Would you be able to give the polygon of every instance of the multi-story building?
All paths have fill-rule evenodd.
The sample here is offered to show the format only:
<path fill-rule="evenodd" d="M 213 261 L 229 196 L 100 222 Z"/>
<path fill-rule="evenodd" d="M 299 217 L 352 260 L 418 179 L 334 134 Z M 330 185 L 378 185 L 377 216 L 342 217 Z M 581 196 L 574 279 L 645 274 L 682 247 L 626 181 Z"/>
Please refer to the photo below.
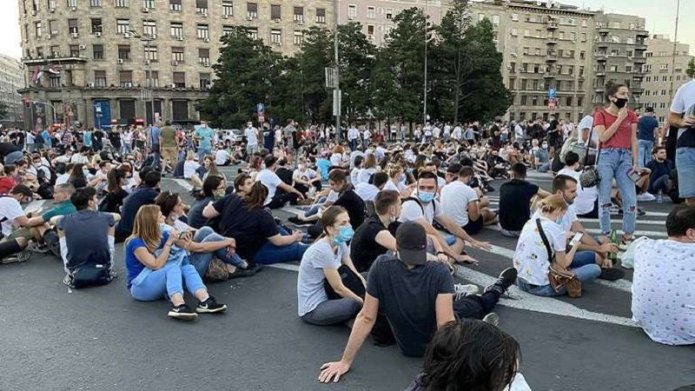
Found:
<path fill-rule="evenodd" d="M 252 36 L 260 38 L 284 54 L 291 54 L 299 49 L 306 29 L 312 26 L 333 27 L 333 2 L 326 0 L 294 0 L 290 2 L 214 0 L 19 0 L 23 60 L 30 86 L 22 93 L 46 111 L 44 116 L 60 121 L 81 121 L 88 126 L 138 122 L 151 123 L 158 117 L 183 122 L 198 119 L 195 103 L 205 98 L 214 75 L 211 66 L 219 56 L 221 45 L 220 38 L 234 26 L 245 25 Z"/>
<path fill-rule="evenodd" d="M 505 85 L 512 91 L 513 101 L 508 113 L 511 120 L 533 119 L 539 117 L 547 119 L 551 116 L 558 118 L 576 121 L 590 109 L 592 76 L 594 29 L 594 12 L 560 4 L 515 0 L 505 2 L 493 0 L 472 3 L 471 11 L 474 22 L 488 18 L 494 26 L 498 51 L 503 54 L 503 65 L 501 70 Z"/>
<path fill-rule="evenodd" d="M 689 45 L 681 43 L 676 44 L 674 57 L 674 42 L 664 35 L 656 35 L 646 40 L 647 50 L 645 54 L 647 62 L 644 68 L 646 72 L 643 85 L 645 91 L 642 97 L 642 103 L 644 107 L 653 107 L 656 115 L 661 124 L 667 119 L 672 98 L 676 90 L 683 84 L 692 79 L 686 74 L 689 61 L 693 58 L 689 53 Z"/>
<path fill-rule="evenodd" d="M 441 20 L 445 13 L 447 0 L 337 0 L 339 5 L 338 16 L 338 24 L 346 24 L 352 22 L 357 22 L 361 24 L 365 35 L 371 42 L 377 46 L 384 46 L 388 35 L 395 26 L 393 19 L 397 14 L 406 9 L 416 7 L 422 9 L 425 14 L 429 16 L 429 21 L 436 25 L 440 24 Z"/>
<path fill-rule="evenodd" d="M 644 18 L 629 15 L 597 13 L 595 17 L 597 35 L 595 45 L 595 71 L 593 103 L 600 103 L 605 102 L 605 85 L 609 81 L 625 84 L 629 87 L 633 107 L 637 108 L 641 107 L 641 98 L 644 90 L 642 83 L 644 76 L 643 67 L 647 60 L 644 54 L 647 49 L 645 39 L 650 35 L 645 28 L 645 22 Z"/>
<path fill-rule="evenodd" d="M 0 122 L 6 126 L 21 126 L 21 122 L 23 117 L 23 111 L 21 97 L 18 93 L 17 90 L 24 86 L 23 69 L 23 65 L 19 61 L 12 57 L 0 54 L 0 101 L 5 107 L 6 112 L 4 117 L 0 117 Z"/>

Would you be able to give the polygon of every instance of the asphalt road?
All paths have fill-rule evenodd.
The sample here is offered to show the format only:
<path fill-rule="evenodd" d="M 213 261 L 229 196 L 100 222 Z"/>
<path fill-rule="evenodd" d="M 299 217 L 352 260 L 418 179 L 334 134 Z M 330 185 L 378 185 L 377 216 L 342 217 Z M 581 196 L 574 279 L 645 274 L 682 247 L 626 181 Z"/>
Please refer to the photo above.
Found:
<path fill-rule="evenodd" d="M 323 385 L 316 381 L 320 364 L 340 357 L 350 331 L 345 327 L 316 327 L 302 323 L 296 315 L 296 265 L 267 268 L 254 277 L 209 285 L 211 293 L 230 307 L 225 315 L 203 315 L 194 323 L 177 322 L 167 317 L 168 302 L 140 303 L 129 298 L 123 277 L 104 287 L 70 291 L 61 282 L 63 275 L 60 261 L 52 256 L 34 254 L 29 262 L 0 266 L 0 341 L 0 390 L 402 390 L 420 370 L 422 360 L 403 357 L 395 347 L 381 348 L 367 343 L 361 350 L 352 370 L 339 384 Z M 497 307 L 503 329 L 519 340 L 523 355 L 521 370 L 533 390 L 669 390 L 695 382 L 695 347 L 673 347 L 656 344 L 630 322 L 629 272 L 626 279 L 615 283 L 588 284 L 581 299 L 534 298 L 515 289 Z M 461 269 L 459 275 L 483 286 L 512 262 L 508 255 L 516 243 L 487 228 L 478 236 L 496 245 L 494 253 L 472 251 L 481 262 L 477 268 Z M 641 204 L 651 214 L 638 220 L 638 230 L 657 238 L 665 236 L 664 219 L 670 205 Z M 180 182 L 166 178 L 163 188 L 186 193 Z M 117 270 L 124 276 L 122 245 L 117 245 Z M 548 178 L 532 179 L 548 189 Z M 599 226 L 594 222 L 584 222 L 592 230 Z M 277 216 L 286 217 L 287 213 L 280 211 Z"/>

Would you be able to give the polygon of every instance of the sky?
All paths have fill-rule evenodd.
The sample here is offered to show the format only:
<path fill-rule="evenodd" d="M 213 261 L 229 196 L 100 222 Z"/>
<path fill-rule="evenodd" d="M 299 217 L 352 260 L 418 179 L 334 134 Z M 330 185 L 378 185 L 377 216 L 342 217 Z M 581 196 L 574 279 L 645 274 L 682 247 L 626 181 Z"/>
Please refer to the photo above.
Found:
<path fill-rule="evenodd" d="M 561 0 L 560 3 L 575 5 L 581 7 L 587 7 L 593 10 L 602 9 L 606 12 L 630 14 L 646 17 L 646 28 L 652 34 L 667 34 L 670 38 L 674 37 L 676 6 L 677 0 Z M 19 18 L 19 2 L 15 0 L 0 0 L 0 24 L 4 38 L 0 40 L 0 53 L 9 55 L 16 58 L 21 58 Z M 690 53 L 695 55 L 695 23 L 688 23 L 686 16 L 692 16 L 695 0 L 681 0 L 681 15 L 678 35 L 679 41 L 690 45 Z"/>

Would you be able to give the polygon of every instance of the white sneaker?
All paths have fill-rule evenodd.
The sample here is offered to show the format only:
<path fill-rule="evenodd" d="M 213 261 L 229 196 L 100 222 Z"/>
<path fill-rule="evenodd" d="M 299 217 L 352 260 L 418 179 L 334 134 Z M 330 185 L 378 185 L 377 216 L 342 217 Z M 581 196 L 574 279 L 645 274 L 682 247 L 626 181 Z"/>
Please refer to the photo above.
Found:
<path fill-rule="evenodd" d="M 648 202 L 656 200 L 656 197 L 650 193 L 649 192 L 645 192 L 641 194 L 638 194 L 636 198 L 636 200 L 642 202 Z"/>
<path fill-rule="evenodd" d="M 455 292 L 455 301 L 466 296 L 478 294 L 479 290 L 479 286 L 472 284 L 454 284 Z"/>

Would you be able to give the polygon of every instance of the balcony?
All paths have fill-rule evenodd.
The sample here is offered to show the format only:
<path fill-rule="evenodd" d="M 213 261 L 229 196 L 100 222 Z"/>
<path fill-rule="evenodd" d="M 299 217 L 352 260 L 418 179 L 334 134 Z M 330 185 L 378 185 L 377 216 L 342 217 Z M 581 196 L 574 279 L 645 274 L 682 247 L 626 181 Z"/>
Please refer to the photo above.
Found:
<path fill-rule="evenodd" d="M 635 80 L 640 80 L 640 81 L 644 79 L 645 75 L 642 73 L 637 71 L 633 71 L 632 78 Z"/>
<path fill-rule="evenodd" d="M 548 72 L 545 72 L 544 74 L 544 78 L 547 79 L 552 79 L 556 78 L 557 74 L 556 72 L 552 71 Z"/>
<path fill-rule="evenodd" d="M 606 75 L 606 70 L 604 69 L 598 69 L 595 74 L 595 76 L 600 77 L 602 77 Z"/>
<path fill-rule="evenodd" d="M 595 87 L 594 89 L 595 93 L 603 93 L 604 91 L 604 87 Z"/>
<path fill-rule="evenodd" d="M 607 60 L 607 54 L 605 53 L 596 53 L 595 56 L 597 61 L 602 62 L 606 62 Z"/>
<path fill-rule="evenodd" d="M 607 41 L 600 41 L 595 45 L 600 49 L 607 49 L 609 46 L 609 42 Z"/>
<path fill-rule="evenodd" d="M 556 45 L 558 43 L 557 38 L 556 38 L 552 36 L 548 36 L 547 38 L 546 36 L 546 44 L 549 45 Z"/>
<path fill-rule="evenodd" d="M 610 30 L 606 27 L 599 27 L 597 31 L 598 31 L 598 33 L 602 35 L 606 35 L 608 34 Z"/>
<path fill-rule="evenodd" d="M 638 87 L 631 87 L 630 90 L 633 95 L 642 95 L 645 89 L 640 86 L 636 86 Z"/>
<path fill-rule="evenodd" d="M 546 55 L 546 62 L 552 63 L 557 62 L 557 53 L 553 51 L 549 51 Z"/>
<path fill-rule="evenodd" d="M 646 62 L 646 57 L 642 56 L 637 56 L 633 57 L 633 62 L 636 64 L 645 64 Z"/>
<path fill-rule="evenodd" d="M 641 29 L 637 29 L 639 30 L 635 30 L 637 38 L 638 37 L 649 37 L 649 33 L 647 30 Z"/>
<path fill-rule="evenodd" d="M 558 29 L 559 27 L 558 23 L 555 21 L 548 21 L 546 25 L 547 30 L 553 31 Z"/>
<path fill-rule="evenodd" d="M 646 51 L 647 49 L 647 45 L 643 43 L 637 43 L 634 48 L 635 51 Z"/>

